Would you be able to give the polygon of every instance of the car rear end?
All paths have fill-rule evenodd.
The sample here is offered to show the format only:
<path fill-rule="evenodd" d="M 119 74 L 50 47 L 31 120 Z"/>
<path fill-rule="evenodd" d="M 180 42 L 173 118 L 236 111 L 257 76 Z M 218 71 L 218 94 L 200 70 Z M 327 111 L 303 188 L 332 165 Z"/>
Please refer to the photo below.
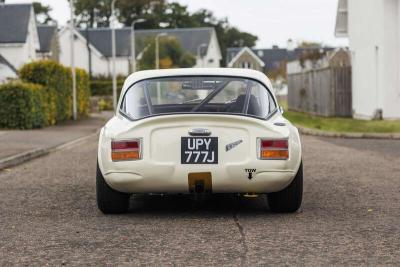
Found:
<path fill-rule="evenodd" d="M 100 135 L 98 155 L 99 169 L 105 181 L 113 190 L 123 193 L 160 193 L 164 194 L 187 193 L 264 193 L 279 192 L 290 185 L 298 172 L 301 162 L 301 146 L 297 129 L 282 117 L 275 99 L 267 87 L 261 81 L 240 77 L 202 76 L 181 76 L 175 77 L 149 79 L 136 83 L 125 90 L 120 102 L 121 108 L 117 115 L 106 124 Z"/>

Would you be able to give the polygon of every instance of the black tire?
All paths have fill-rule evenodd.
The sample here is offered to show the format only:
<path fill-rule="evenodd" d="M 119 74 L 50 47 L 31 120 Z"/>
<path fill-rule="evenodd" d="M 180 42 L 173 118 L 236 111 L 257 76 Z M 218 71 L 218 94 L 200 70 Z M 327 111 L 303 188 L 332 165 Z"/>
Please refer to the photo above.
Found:
<path fill-rule="evenodd" d="M 119 192 L 113 189 L 106 183 L 97 162 L 96 181 L 96 186 L 97 204 L 99 209 L 105 214 L 113 214 L 124 213 L 128 210 L 129 204 L 129 200 L 130 194 Z"/>
<path fill-rule="evenodd" d="M 289 213 L 296 212 L 300 207 L 302 202 L 303 186 L 303 166 L 301 162 L 298 172 L 295 177 L 289 186 L 281 191 L 273 193 L 268 193 L 268 203 L 271 211 L 279 213 Z"/>

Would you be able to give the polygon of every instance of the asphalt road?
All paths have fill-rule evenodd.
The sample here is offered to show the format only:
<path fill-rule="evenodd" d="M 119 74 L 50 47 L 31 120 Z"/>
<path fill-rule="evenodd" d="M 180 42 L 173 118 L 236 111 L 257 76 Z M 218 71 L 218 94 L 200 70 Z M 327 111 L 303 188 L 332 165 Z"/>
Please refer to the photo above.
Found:
<path fill-rule="evenodd" d="M 95 201 L 95 182 L 96 140 L 60 151 L 0 173 L 0 265 L 41 265 L 180 265 L 277 265 L 387 265 L 400 266 L 400 141 L 323 139 L 314 137 L 303 137 L 305 181 L 303 207 L 298 213 L 281 215 L 270 212 L 264 198 L 244 199 L 231 196 L 216 196 L 197 202 L 187 197 L 178 196 L 166 197 L 140 197 L 132 200 L 130 214 L 106 217 L 97 209 Z"/>

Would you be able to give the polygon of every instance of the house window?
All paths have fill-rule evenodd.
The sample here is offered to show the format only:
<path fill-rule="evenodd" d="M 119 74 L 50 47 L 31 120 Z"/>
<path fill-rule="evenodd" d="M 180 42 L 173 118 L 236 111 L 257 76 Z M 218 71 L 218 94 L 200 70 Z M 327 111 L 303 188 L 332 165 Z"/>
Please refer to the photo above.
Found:
<path fill-rule="evenodd" d="M 251 69 L 252 68 L 252 64 L 249 62 L 241 62 L 241 68 L 247 69 Z"/>

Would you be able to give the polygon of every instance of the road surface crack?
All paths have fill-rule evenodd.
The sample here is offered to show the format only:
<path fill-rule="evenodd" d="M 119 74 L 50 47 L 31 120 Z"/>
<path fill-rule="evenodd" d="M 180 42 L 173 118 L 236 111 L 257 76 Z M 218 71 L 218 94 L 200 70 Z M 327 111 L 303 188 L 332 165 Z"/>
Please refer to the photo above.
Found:
<path fill-rule="evenodd" d="M 238 217 L 238 213 L 236 210 L 233 215 L 233 218 L 236 225 L 239 231 L 241 238 L 240 237 L 240 242 L 243 248 L 243 251 L 240 258 L 241 262 L 241 266 L 245 266 L 247 261 L 247 259 L 248 247 L 246 242 L 246 238 L 243 226 L 241 224 Z"/>

